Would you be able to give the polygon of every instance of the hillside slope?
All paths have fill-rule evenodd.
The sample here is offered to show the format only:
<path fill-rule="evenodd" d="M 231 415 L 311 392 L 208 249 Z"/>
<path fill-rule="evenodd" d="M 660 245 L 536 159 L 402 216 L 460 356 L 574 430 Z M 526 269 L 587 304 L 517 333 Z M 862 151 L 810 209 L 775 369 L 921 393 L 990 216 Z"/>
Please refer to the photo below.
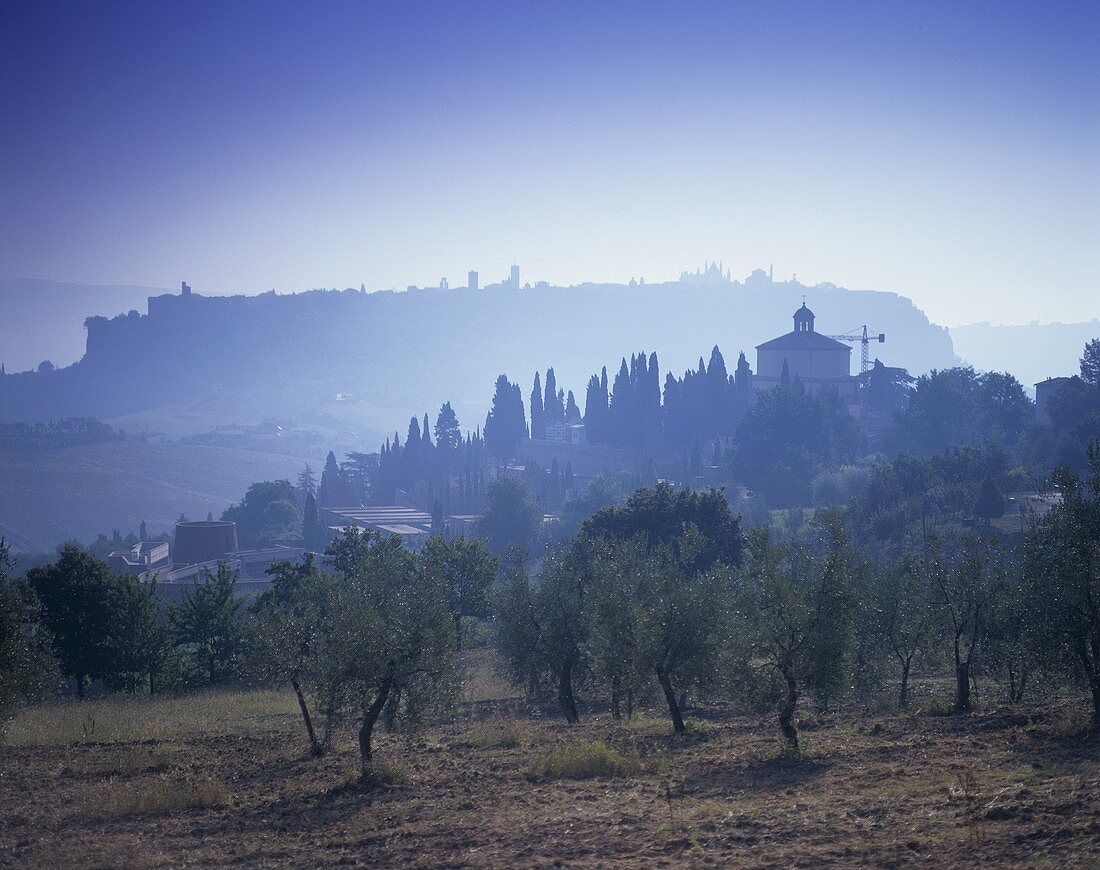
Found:
<path fill-rule="evenodd" d="M 151 534 L 170 529 L 181 513 L 193 519 L 204 519 L 209 511 L 217 516 L 232 503 L 238 501 L 250 484 L 259 480 L 285 478 L 293 480 L 306 462 L 302 458 L 236 449 L 184 444 L 162 444 L 116 441 L 46 452 L 0 450 L 0 533 L 18 550 L 48 550 L 65 539 L 93 540 L 98 533 L 135 531 L 144 519 Z"/>

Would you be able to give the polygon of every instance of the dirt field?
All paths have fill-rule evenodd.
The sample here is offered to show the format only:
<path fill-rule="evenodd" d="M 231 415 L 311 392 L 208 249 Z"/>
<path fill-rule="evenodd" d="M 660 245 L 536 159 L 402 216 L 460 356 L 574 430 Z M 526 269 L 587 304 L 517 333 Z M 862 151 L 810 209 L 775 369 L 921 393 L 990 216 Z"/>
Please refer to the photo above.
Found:
<path fill-rule="evenodd" d="M 806 757 L 794 761 L 778 756 L 774 721 L 715 708 L 696 712 L 687 737 L 671 738 L 665 721 L 652 714 L 618 726 L 602 716 L 570 729 L 553 718 L 532 718 L 489 675 L 481 662 L 455 720 L 411 741 L 383 735 L 378 751 L 394 783 L 364 791 L 355 782 L 357 761 L 351 736 L 321 762 L 309 758 L 291 695 L 279 692 L 220 693 L 175 700 L 109 700 L 32 710 L 13 723 L 0 756 L 0 866 L 139 866 L 308 865 L 423 866 L 736 865 L 740 866 L 943 865 L 1100 866 L 1100 742 L 1082 732 L 1083 710 L 987 712 L 966 720 L 934 715 L 858 717 L 850 714 L 803 720 Z M 576 780 L 534 775 L 552 747 L 597 740 L 620 752 L 627 770 L 617 776 Z"/>

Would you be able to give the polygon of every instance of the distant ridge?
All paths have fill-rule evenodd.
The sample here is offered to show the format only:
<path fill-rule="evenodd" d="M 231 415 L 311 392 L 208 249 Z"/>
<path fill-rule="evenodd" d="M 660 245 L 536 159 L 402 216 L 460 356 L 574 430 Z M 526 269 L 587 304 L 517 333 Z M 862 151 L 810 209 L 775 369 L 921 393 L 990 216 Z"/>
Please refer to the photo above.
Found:
<path fill-rule="evenodd" d="M 760 269 L 743 282 L 692 280 L 651 284 L 584 284 L 570 287 L 493 285 L 483 289 L 415 289 L 404 292 L 316 291 L 283 295 L 204 297 L 199 287 L 188 297 L 170 293 L 152 298 L 150 313 L 90 319 L 87 352 L 81 363 L 44 375 L 10 375 L 0 380 L 0 417 L 6 420 L 48 419 L 55 416 L 91 415 L 110 420 L 141 413 L 141 423 L 153 429 L 187 417 L 193 428 L 219 421 L 256 422 L 270 416 L 294 417 L 298 423 L 354 428 L 368 439 L 406 425 L 410 412 L 432 410 L 451 399 L 465 428 L 483 422 L 495 375 L 503 372 L 526 386 L 536 368 L 556 367 L 559 384 L 581 395 L 589 374 L 639 350 L 656 351 L 663 371 L 681 373 L 717 344 L 729 359 L 789 330 L 791 316 L 805 295 L 818 315 L 818 330 L 825 334 L 849 332 L 865 323 L 888 339 L 874 350 L 886 362 L 918 372 L 951 365 L 955 357 L 948 331 L 935 325 L 908 299 L 889 292 L 853 291 L 827 284 L 809 287 L 795 281 L 774 282 Z"/>
<path fill-rule="evenodd" d="M 1092 339 L 1100 338 L 1100 319 L 1079 323 L 1059 323 L 995 326 L 985 322 L 950 328 L 956 354 L 960 359 L 980 370 L 1011 371 L 1031 390 L 1034 384 L 1049 377 L 1077 374 L 1084 344 Z"/>

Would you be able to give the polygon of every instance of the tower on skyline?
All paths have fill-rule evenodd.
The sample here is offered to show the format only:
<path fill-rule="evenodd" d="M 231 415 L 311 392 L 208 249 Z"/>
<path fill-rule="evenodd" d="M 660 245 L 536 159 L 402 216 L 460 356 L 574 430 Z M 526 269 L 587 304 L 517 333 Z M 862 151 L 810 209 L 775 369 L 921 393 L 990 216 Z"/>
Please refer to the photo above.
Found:
<path fill-rule="evenodd" d="M 515 263 L 513 263 L 510 269 L 510 279 L 509 277 L 510 284 L 513 289 L 520 289 L 520 273 L 519 266 Z"/>
<path fill-rule="evenodd" d="M 477 270 L 470 270 L 468 273 L 468 289 L 473 290 L 477 290 L 479 286 L 479 276 Z"/>

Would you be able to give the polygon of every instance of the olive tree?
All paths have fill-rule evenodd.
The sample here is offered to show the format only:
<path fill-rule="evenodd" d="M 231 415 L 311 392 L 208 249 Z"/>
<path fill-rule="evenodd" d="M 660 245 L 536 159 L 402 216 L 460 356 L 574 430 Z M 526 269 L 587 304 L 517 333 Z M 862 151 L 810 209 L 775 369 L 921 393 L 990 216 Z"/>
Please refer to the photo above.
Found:
<path fill-rule="evenodd" d="M 678 693 L 690 688 L 707 688 L 717 683 L 718 663 L 724 640 L 730 578 L 724 570 L 693 571 L 689 567 L 706 544 L 700 533 L 691 526 L 676 540 L 675 553 L 671 545 L 649 549 L 641 538 L 609 548 L 596 561 L 591 599 L 593 638 L 599 638 L 597 658 L 599 669 L 612 676 L 612 700 L 615 707 L 615 689 L 624 685 L 632 689 L 643 674 L 658 680 L 675 734 L 686 732 Z"/>
<path fill-rule="evenodd" d="M 641 603 L 637 594 L 638 582 L 627 561 L 606 549 L 595 559 L 593 567 L 593 587 L 587 609 L 590 650 L 594 675 L 609 691 L 612 715 L 621 720 L 624 702 L 628 718 L 633 715 L 634 701 L 642 689 L 647 675 L 638 651 L 643 619 Z"/>
<path fill-rule="evenodd" d="M 952 652 L 956 685 L 953 712 L 960 715 L 970 714 L 971 706 L 971 686 L 975 656 L 988 635 L 996 596 L 1003 590 L 1005 578 L 1003 553 L 998 543 L 990 538 L 974 535 L 964 535 L 947 546 L 935 535 L 927 534 L 924 541 L 923 570 L 937 600 L 942 617 L 941 622 Z"/>
<path fill-rule="evenodd" d="M 359 721 L 358 738 L 363 780 L 370 780 L 373 755 L 373 732 L 381 714 L 388 708 L 396 728 L 412 729 L 449 705 L 454 693 L 453 627 L 443 590 L 431 573 L 417 570 L 416 561 L 397 537 L 350 528 L 330 546 L 334 574 L 325 596 L 327 643 L 347 701 Z"/>
<path fill-rule="evenodd" d="M 493 596 L 494 621 L 493 626 L 494 644 L 499 656 L 502 671 L 514 684 L 523 686 L 529 701 L 542 695 L 541 668 L 538 633 L 539 625 L 534 608 L 534 587 L 527 568 L 528 553 L 521 545 L 515 545 L 509 549 L 503 563 L 501 581 Z"/>
<path fill-rule="evenodd" d="M 447 538 L 432 536 L 419 554 L 419 563 L 421 570 L 430 574 L 430 580 L 439 585 L 444 594 L 454 628 L 456 649 L 462 650 L 463 619 L 486 619 L 489 615 L 489 598 L 493 583 L 499 571 L 498 560 L 490 553 L 483 539 Z"/>
<path fill-rule="evenodd" d="M 821 511 L 814 520 L 814 540 L 809 544 L 773 542 L 767 528 L 755 528 L 748 533 L 745 562 L 738 576 L 732 637 L 733 661 L 756 698 L 776 707 L 781 734 L 789 751 L 799 752 L 798 732 L 795 719 L 799 702 L 804 693 L 835 694 L 846 681 L 850 639 L 852 558 L 844 530 L 836 511 Z"/>
<path fill-rule="evenodd" d="M 990 614 L 985 659 L 988 667 L 1005 689 L 1008 701 L 1013 704 L 1021 702 L 1027 689 L 1047 666 L 1042 635 L 1041 611 L 1042 603 L 1013 560 L 1013 568 L 998 595 L 994 597 Z"/>
<path fill-rule="evenodd" d="M 568 724 L 580 721 L 576 700 L 576 688 L 586 679 L 589 669 L 587 603 L 589 576 L 582 554 L 575 547 L 560 547 L 545 558 L 537 579 L 532 582 L 522 563 L 526 553 L 520 548 L 512 549 L 505 572 L 505 579 L 497 599 L 497 648 L 513 681 L 525 681 L 535 695 L 545 678 L 556 686 L 557 701 Z"/>
<path fill-rule="evenodd" d="M 333 578 L 316 565 L 310 554 L 299 564 L 283 561 L 275 563 L 267 570 L 272 577 L 272 586 L 255 602 L 255 640 L 252 669 L 261 680 L 289 684 L 295 694 L 309 742 L 311 754 L 319 757 L 329 750 L 335 725 L 349 705 L 348 683 L 354 663 L 341 660 L 337 655 L 330 604 Z M 315 715 L 319 718 L 320 733 L 314 722 Z"/>
<path fill-rule="evenodd" d="M 898 702 L 900 709 L 907 710 L 909 705 L 909 686 L 913 662 L 935 639 L 940 617 L 938 602 L 917 561 L 907 558 L 894 565 L 882 566 L 871 572 L 870 601 L 871 630 L 878 634 L 896 660 L 899 669 Z"/>
<path fill-rule="evenodd" d="M 1026 536 L 1024 565 L 1028 581 L 1034 591 L 1043 636 L 1050 655 L 1072 677 L 1084 684 L 1091 693 L 1094 725 L 1100 726 L 1100 443 L 1093 441 L 1088 450 L 1090 472 L 1084 481 L 1064 468 L 1056 472 L 1055 480 L 1063 500 L 1042 518 L 1034 518 Z"/>
<path fill-rule="evenodd" d="M 10 714 L 22 704 L 37 699 L 44 691 L 56 669 L 56 663 L 51 652 L 49 635 L 39 625 L 39 605 L 33 593 L 26 585 L 13 582 L 9 576 L 10 564 L 6 542 L 0 538 L 0 735 Z"/>

